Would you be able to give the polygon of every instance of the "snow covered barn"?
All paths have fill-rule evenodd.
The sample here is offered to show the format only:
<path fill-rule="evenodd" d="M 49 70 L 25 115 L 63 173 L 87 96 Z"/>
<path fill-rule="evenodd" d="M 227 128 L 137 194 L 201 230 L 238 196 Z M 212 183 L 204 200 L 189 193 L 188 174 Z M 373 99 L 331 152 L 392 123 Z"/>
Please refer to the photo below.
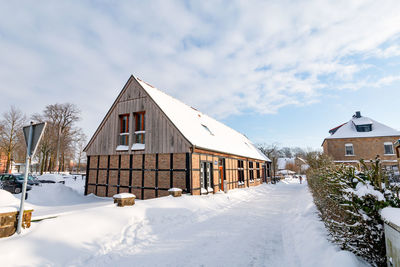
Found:
<path fill-rule="evenodd" d="M 339 126 L 334 128 L 329 131 L 331 135 L 324 140 L 322 145 L 324 152 L 329 155 L 338 163 L 345 163 L 357 166 L 360 159 L 364 159 L 366 161 L 373 160 L 378 155 L 380 156 L 382 164 L 390 171 L 398 174 L 399 167 L 393 145 L 400 137 L 400 132 L 374 120 L 367 117 L 362 116 L 360 112 L 356 112 L 351 119 L 351 120 Z"/>
<path fill-rule="evenodd" d="M 174 187 L 181 188 L 186 193 L 197 195 L 258 185 L 269 178 L 270 160 L 264 155 L 243 135 L 210 117 L 151 86 L 151 85 L 135 77 L 131 76 L 87 145 L 85 149 L 87 156 L 87 176 L 85 190 L 85 194 L 93 193 L 99 196 L 112 196 L 117 193 L 128 192 L 135 194 L 138 199 L 146 199 L 169 195 L 167 190 Z"/>

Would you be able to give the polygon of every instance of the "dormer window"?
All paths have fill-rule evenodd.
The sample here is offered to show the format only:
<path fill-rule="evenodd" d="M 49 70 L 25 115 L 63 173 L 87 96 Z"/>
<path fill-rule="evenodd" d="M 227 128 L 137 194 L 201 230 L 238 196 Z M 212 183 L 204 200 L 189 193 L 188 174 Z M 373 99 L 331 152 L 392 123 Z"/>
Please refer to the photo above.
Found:
<path fill-rule="evenodd" d="M 372 127 L 373 121 L 370 119 L 366 117 L 361 116 L 361 114 L 359 111 L 354 115 L 352 120 L 357 132 L 370 132 L 372 131 Z"/>
<path fill-rule="evenodd" d="M 145 147 L 145 111 L 140 111 L 142 112 L 136 112 L 133 114 L 134 116 L 135 129 L 134 134 L 134 143 L 132 146 L 132 150 L 143 150 Z"/>
<path fill-rule="evenodd" d="M 357 132 L 368 132 L 372 131 L 372 124 L 367 124 L 365 125 L 356 125 L 356 128 Z"/>
<path fill-rule="evenodd" d="M 390 142 L 385 142 L 384 145 L 384 154 L 387 155 L 394 155 L 394 153 L 393 144 Z"/>
<path fill-rule="evenodd" d="M 345 156 L 354 156 L 354 151 L 353 144 L 345 144 Z"/>

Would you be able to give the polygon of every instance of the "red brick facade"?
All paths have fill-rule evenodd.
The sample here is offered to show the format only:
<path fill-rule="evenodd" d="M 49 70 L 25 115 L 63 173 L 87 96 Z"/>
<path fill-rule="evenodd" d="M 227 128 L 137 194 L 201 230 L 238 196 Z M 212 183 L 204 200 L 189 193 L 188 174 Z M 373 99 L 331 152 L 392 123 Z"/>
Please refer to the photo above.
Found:
<path fill-rule="evenodd" d="M 325 139 L 323 146 L 324 153 L 325 153 L 332 157 L 336 162 L 343 163 L 358 164 L 359 159 L 363 159 L 367 161 L 375 159 L 376 156 L 379 156 L 382 161 L 382 164 L 391 166 L 392 165 L 398 165 L 397 158 L 395 152 L 392 154 L 385 154 L 384 144 L 389 143 L 393 144 L 397 140 L 399 139 L 399 136 L 387 137 L 374 137 L 352 138 L 330 139 Z M 353 155 L 346 155 L 345 148 L 346 144 L 352 144 L 354 152 Z"/>

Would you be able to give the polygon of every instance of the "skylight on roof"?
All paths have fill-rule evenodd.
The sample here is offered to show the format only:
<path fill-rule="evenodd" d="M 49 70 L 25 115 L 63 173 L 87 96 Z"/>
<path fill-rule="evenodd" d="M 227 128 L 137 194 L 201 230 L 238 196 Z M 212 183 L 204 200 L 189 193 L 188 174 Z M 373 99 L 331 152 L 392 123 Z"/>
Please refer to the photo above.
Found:
<path fill-rule="evenodd" d="M 206 125 L 202 124 L 201 124 L 205 130 L 206 129 L 210 134 L 210 135 L 214 136 L 214 135 L 211 131 Z"/>

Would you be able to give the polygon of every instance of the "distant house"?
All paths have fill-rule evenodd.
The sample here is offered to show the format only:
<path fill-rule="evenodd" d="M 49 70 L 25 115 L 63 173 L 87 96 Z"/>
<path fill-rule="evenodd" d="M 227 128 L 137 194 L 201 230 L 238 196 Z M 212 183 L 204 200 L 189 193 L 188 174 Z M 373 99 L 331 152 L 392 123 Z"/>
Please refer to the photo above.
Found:
<path fill-rule="evenodd" d="M 360 112 L 356 112 L 349 121 L 334 128 L 329 131 L 330 136 L 325 139 L 322 144 L 324 152 L 333 158 L 335 162 L 340 163 L 350 164 L 355 166 L 359 166 L 359 160 L 362 159 L 367 162 L 372 160 L 379 156 L 383 165 L 390 171 L 398 172 L 399 167 L 393 144 L 400 138 L 400 132 L 370 118 L 362 116 Z"/>
<path fill-rule="evenodd" d="M 270 160 L 264 155 L 242 134 L 199 111 L 160 91 L 149 84 L 135 77 L 131 76 L 120 93 L 84 150 L 87 155 L 87 178 L 85 190 L 86 194 L 93 193 L 99 196 L 110 196 L 122 192 L 132 192 L 140 199 L 147 199 L 168 195 L 168 189 L 175 187 L 182 188 L 184 192 L 196 195 L 214 193 L 220 190 L 227 190 L 258 185 L 269 178 Z"/>
<path fill-rule="evenodd" d="M 396 152 L 397 157 L 400 164 L 400 139 L 398 140 L 394 143 L 394 144 Z"/>
<path fill-rule="evenodd" d="M 295 157 L 291 158 L 278 158 L 277 163 L 278 172 L 279 171 L 288 170 L 294 171 L 299 174 L 302 173 L 304 173 L 309 167 L 309 166 L 305 160 L 300 157 Z"/>

